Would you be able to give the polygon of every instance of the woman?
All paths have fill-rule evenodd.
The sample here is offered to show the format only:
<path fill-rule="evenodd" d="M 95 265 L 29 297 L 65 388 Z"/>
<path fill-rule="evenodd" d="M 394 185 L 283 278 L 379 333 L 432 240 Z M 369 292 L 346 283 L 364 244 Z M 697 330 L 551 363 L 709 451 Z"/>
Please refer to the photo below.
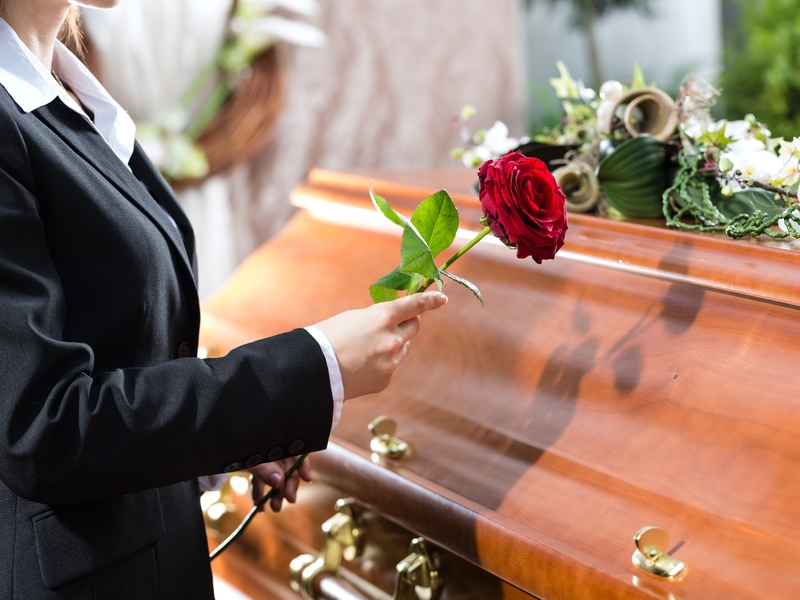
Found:
<path fill-rule="evenodd" d="M 291 456 L 324 448 L 343 400 L 383 389 L 408 351 L 409 340 L 418 332 L 420 314 L 447 302 L 441 294 L 429 293 L 339 315 L 314 326 L 248 344 L 217 360 L 196 359 L 199 318 L 192 231 L 174 196 L 133 140 L 133 122 L 55 37 L 74 10 L 66 0 L 0 0 L 0 378 L 0 544 L 0 598 L 38 599 L 213 598 L 197 477 L 250 468 L 260 484 L 276 484 L 293 501 L 298 480 L 282 481 Z M 84 3 L 97 8 L 114 6 L 117 0 L 91 0 Z"/>

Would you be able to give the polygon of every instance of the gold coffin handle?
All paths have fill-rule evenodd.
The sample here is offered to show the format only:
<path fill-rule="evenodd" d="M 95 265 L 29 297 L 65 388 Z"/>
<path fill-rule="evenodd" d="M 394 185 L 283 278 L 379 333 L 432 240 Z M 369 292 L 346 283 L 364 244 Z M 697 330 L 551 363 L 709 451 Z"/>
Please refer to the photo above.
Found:
<path fill-rule="evenodd" d="M 290 564 L 291 587 L 307 600 L 315 600 L 314 589 L 314 581 L 318 575 L 324 572 L 337 574 L 341 565 L 342 558 L 352 559 L 360 552 L 361 532 L 356 523 L 351 507 L 352 500 L 339 499 L 336 504 L 336 514 L 322 524 L 323 538 L 322 548 L 318 558 L 305 554 L 297 557 Z"/>
<path fill-rule="evenodd" d="M 408 451 L 408 444 L 394 435 L 397 427 L 396 422 L 391 418 L 384 416 L 379 416 L 368 425 L 368 428 L 373 437 L 370 443 L 370 449 L 377 455 L 392 459 L 399 459 Z"/>
<path fill-rule="evenodd" d="M 423 538 L 415 538 L 410 545 L 410 554 L 397 565 L 397 580 L 392 600 L 432 600 L 437 596 L 440 586 L 438 570 L 434 569 L 434 564 L 425 547 Z"/>
<path fill-rule="evenodd" d="M 667 554 L 669 543 L 669 533 L 659 527 L 649 526 L 643 528 L 633 537 L 637 549 L 633 552 L 632 560 L 633 564 L 644 573 L 662 580 L 675 580 L 683 576 L 686 572 L 686 564 L 679 560 Z"/>
<path fill-rule="evenodd" d="M 322 525 L 323 535 L 323 546 L 318 559 L 308 554 L 299 556 L 290 563 L 291 586 L 306 600 L 317 600 L 315 589 L 315 582 L 322 574 L 341 578 L 339 571 L 343 557 L 352 560 L 360 552 L 363 533 L 358 527 L 351 509 L 352 501 L 339 500 L 336 505 L 337 513 Z M 409 555 L 397 564 L 397 579 L 392 600 L 435 600 L 440 589 L 440 579 L 422 538 L 416 538 L 411 542 Z M 365 584 L 364 588 L 373 587 Z"/>

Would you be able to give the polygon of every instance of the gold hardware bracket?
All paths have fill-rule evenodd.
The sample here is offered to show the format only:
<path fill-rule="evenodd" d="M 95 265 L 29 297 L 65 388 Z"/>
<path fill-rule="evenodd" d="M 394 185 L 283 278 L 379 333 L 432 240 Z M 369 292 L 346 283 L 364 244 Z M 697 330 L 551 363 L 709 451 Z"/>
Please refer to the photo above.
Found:
<path fill-rule="evenodd" d="M 361 544 L 362 534 L 356 523 L 351 507 L 353 501 L 340 499 L 336 504 L 336 514 L 322 524 L 323 538 L 322 549 L 318 558 L 305 554 L 294 559 L 290 564 L 291 587 L 307 600 L 314 600 L 313 582 L 316 576 L 323 572 L 338 573 L 342 559 L 352 560 L 359 553 Z"/>
<path fill-rule="evenodd" d="M 663 580 L 676 580 L 685 574 L 687 567 L 685 563 L 667 554 L 669 543 L 669 534 L 663 529 L 653 526 L 649 526 L 641 529 L 633 538 L 637 548 L 632 555 L 632 562 L 636 567 L 647 574 Z"/>
<path fill-rule="evenodd" d="M 439 575 L 426 549 L 422 538 L 416 538 L 410 543 L 410 555 L 397 564 L 397 580 L 392 600 L 432 600 L 437 597 L 440 586 Z"/>
<path fill-rule="evenodd" d="M 339 500 L 336 505 L 337 513 L 323 524 L 323 546 L 318 559 L 308 554 L 299 556 L 290 563 L 291 587 L 306 600 L 315 600 L 315 579 L 323 573 L 344 579 L 362 591 L 364 583 L 345 571 L 340 571 L 342 559 L 353 560 L 360 552 L 364 533 L 357 525 L 352 510 L 353 500 Z M 410 545 L 410 554 L 396 565 L 397 578 L 392 600 L 434 600 L 438 597 L 441 587 L 441 580 L 433 559 L 427 550 L 422 538 L 415 538 Z M 388 599 L 388 595 L 374 587 L 372 592 Z"/>
<path fill-rule="evenodd" d="M 394 436 L 397 426 L 395 421 L 388 417 L 384 416 L 380 416 L 371 422 L 368 427 L 373 437 L 370 443 L 370 449 L 378 455 L 393 459 L 401 458 L 405 454 L 408 449 L 408 444 Z"/>

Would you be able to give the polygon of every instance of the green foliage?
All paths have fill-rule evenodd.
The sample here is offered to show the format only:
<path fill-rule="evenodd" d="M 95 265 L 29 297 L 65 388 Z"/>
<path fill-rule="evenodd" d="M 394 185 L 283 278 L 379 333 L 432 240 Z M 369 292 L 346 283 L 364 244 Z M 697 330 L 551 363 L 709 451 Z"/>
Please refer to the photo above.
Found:
<path fill-rule="evenodd" d="M 759 120 L 767 124 L 774 137 L 786 137 L 790 139 L 800 133 L 800 64 L 800 3 L 796 0 L 733 0 L 740 11 L 740 26 L 727 42 L 724 59 L 724 71 L 721 76 L 722 95 L 721 102 L 726 114 L 732 118 L 753 112 Z"/>
<path fill-rule="evenodd" d="M 459 222 L 457 209 L 451 197 L 446 191 L 442 190 L 432 195 L 420 204 L 413 213 L 411 221 L 422 238 L 428 245 L 433 256 L 437 256 L 440 252 L 448 248 L 455 238 Z"/>
<path fill-rule="evenodd" d="M 403 228 L 401 244 L 401 261 L 399 267 L 377 281 L 368 290 L 374 302 L 383 302 L 397 299 L 399 292 L 414 293 L 422 291 L 434 283 L 441 289 L 443 285 L 442 277 L 445 276 L 468 288 L 483 304 L 483 300 L 478 288 L 468 281 L 444 270 L 451 264 L 485 233 L 480 235 L 454 255 L 440 269 L 435 262 L 435 258 L 453 243 L 459 226 L 458 211 L 450 195 L 444 190 L 435 193 L 424 200 L 415 210 L 410 220 L 394 211 L 387 201 L 370 190 L 370 195 L 375 206 L 387 219 Z"/>
<path fill-rule="evenodd" d="M 383 214 L 387 219 L 400 226 L 404 226 L 408 219 L 394 211 L 386 200 L 380 196 L 374 193 L 373 189 L 370 187 L 370 196 L 377 210 Z"/>
<path fill-rule="evenodd" d="M 641 135 L 624 142 L 598 163 L 597 176 L 610 205 L 625 215 L 632 217 L 659 217 L 662 213 L 662 196 L 667 180 L 666 166 L 667 160 L 666 146 L 649 135 Z"/>
<path fill-rule="evenodd" d="M 401 244 L 401 263 L 399 268 L 401 272 L 410 274 L 415 273 L 431 279 L 439 279 L 439 272 L 434 260 L 434 256 L 429 246 L 419 234 L 414 227 L 406 226 L 403 232 Z"/>
<path fill-rule="evenodd" d="M 377 303 L 394 300 L 398 297 L 398 291 L 407 291 L 421 282 L 422 276 L 413 276 L 406 273 L 401 273 L 398 268 L 377 281 L 369 288 L 369 292 L 373 300 Z"/>
<path fill-rule="evenodd" d="M 467 280 L 463 278 L 457 276 L 444 270 L 440 270 L 441 274 L 447 277 L 465 287 L 471 291 L 481 303 L 483 307 L 485 304 L 482 295 L 478 288 L 473 284 Z"/>
<path fill-rule="evenodd" d="M 723 195 L 716 177 L 703 176 L 699 169 L 705 158 L 700 154 L 690 154 L 682 150 L 678 155 L 679 167 L 672 185 L 663 193 L 663 213 L 668 226 L 686 230 L 724 232 L 733 239 L 764 234 L 774 238 L 799 237 L 800 216 L 795 205 L 787 204 L 774 194 L 760 189 L 752 189 L 727 197 Z M 780 221 L 784 222 L 789 232 L 776 231 L 772 228 Z M 678 210 L 672 215 L 673 206 Z"/>

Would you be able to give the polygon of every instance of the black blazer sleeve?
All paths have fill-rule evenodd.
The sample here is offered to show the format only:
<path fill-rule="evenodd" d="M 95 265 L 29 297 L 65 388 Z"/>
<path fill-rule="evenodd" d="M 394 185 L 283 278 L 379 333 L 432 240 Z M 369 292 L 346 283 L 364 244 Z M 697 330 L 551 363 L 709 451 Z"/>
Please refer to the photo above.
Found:
<path fill-rule="evenodd" d="M 197 303 L 192 277 L 157 224 L 158 215 L 135 204 L 150 201 L 127 169 L 115 183 L 77 152 L 69 135 L 60 135 L 49 121 L 56 121 L 88 145 L 86 154 L 107 152 L 86 123 L 56 106 L 24 115 L 1 93 L 0 122 L 0 479 L 15 493 L 31 501 L 55 505 L 98 500 L 260 462 L 324 448 L 331 428 L 332 402 L 326 362 L 318 345 L 305 330 L 297 330 L 240 347 L 221 359 L 172 358 L 181 340 L 196 353 Z"/>

